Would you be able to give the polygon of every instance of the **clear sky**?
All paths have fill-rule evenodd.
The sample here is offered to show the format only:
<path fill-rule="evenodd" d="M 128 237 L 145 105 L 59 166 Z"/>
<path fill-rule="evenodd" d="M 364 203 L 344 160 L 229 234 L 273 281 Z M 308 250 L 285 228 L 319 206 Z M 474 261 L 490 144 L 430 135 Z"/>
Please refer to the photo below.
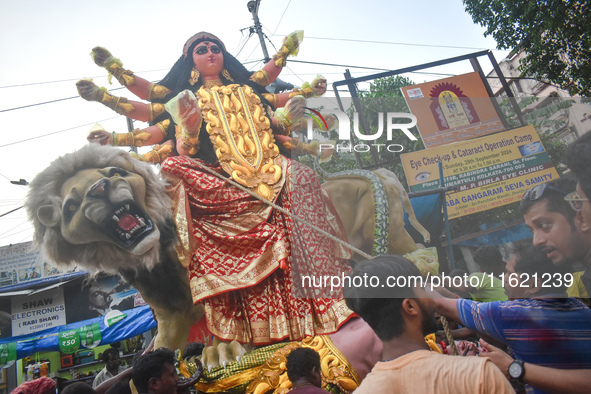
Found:
<path fill-rule="evenodd" d="M 119 83 L 107 84 L 106 71 L 96 66 L 88 54 L 95 45 L 104 46 L 123 61 L 125 67 L 150 81 L 159 81 L 181 55 L 184 42 L 197 31 L 210 31 L 224 41 L 226 48 L 249 68 L 260 69 L 262 54 L 257 35 L 248 38 L 248 27 L 253 25 L 252 15 L 247 11 L 247 0 L 190 1 L 119 0 L 85 1 L 63 0 L 23 0 L 18 2 L 5 2 L 0 13 L 0 123 L 3 137 L 0 145 L 0 215 L 22 206 L 27 190 L 26 186 L 12 185 L 9 181 L 23 178 L 29 181 L 55 158 L 84 146 L 89 129 L 99 121 L 108 131 L 127 132 L 125 118 L 96 103 L 89 103 L 78 97 L 74 82 L 83 77 L 91 77 L 99 85 L 115 89 L 114 94 L 134 98 L 132 94 L 120 88 Z M 474 24 L 464 9 L 461 0 L 363 1 L 261 0 L 259 15 L 264 32 L 276 48 L 280 47 L 283 36 L 295 30 L 304 30 L 305 37 L 296 60 L 342 65 L 338 67 L 289 63 L 280 78 L 297 85 L 309 81 L 319 72 L 331 82 L 342 80 L 346 66 L 395 69 L 453 57 L 495 47 L 494 39 L 483 36 L 484 28 Z M 24 209 L 0 217 L 0 246 L 33 240 Z M 417 83 L 473 71 L 468 61 L 406 75 Z M 350 68 L 353 77 L 379 72 L 374 70 Z M 485 57 L 479 59 L 486 73 L 492 68 Z M 498 62 L 509 52 L 494 50 Z M 273 46 L 267 41 L 270 56 L 276 52 Z M 134 127 L 146 127 L 137 121 Z"/>

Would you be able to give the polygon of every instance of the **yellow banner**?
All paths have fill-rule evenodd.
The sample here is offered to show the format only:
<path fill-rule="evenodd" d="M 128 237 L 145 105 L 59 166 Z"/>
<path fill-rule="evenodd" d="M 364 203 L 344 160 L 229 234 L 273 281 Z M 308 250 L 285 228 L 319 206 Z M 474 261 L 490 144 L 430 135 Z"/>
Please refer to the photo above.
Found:
<path fill-rule="evenodd" d="M 447 193 L 448 218 L 454 218 L 508 204 L 519 200 L 525 191 L 534 185 L 556 179 L 558 175 L 533 126 L 527 126 L 494 135 L 402 155 L 401 158 L 409 186 L 411 192 L 434 189 L 440 186 L 438 164 L 442 162 L 445 186 L 457 186 L 456 192 Z"/>

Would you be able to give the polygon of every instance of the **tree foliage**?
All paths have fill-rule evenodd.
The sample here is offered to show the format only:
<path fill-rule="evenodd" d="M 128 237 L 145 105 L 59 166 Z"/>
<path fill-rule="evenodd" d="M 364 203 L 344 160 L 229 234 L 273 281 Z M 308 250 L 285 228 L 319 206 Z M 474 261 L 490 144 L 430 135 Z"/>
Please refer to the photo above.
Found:
<path fill-rule="evenodd" d="M 463 0 L 466 10 L 475 22 L 486 28 L 485 36 L 492 35 L 499 49 L 522 49 L 527 53 L 520 66 L 520 71 L 524 74 L 540 80 L 547 80 L 568 90 L 573 94 L 578 93 L 587 96 L 591 95 L 591 25 L 591 2 L 587 0 L 547 0 L 543 1 L 521 0 Z"/>

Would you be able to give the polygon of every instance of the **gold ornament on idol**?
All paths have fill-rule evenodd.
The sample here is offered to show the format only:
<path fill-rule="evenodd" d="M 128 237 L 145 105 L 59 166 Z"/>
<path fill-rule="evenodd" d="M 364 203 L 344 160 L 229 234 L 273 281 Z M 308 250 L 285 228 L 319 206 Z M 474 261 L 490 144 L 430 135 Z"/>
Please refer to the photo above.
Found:
<path fill-rule="evenodd" d="M 189 82 L 192 86 L 196 84 L 197 83 L 200 76 L 200 72 L 194 68 L 191 70 Z"/>
<path fill-rule="evenodd" d="M 214 146 L 216 154 L 224 171 L 231 175 L 232 179 L 238 183 L 252 190 L 262 197 L 272 201 L 280 189 L 284 180 L 284 162 L 274 139 L 270 126 L 270 122 L 258 97 L 249 86 L 240 87 L 237 83 L 225 86 L 215 86 L 210 89 L 200 88 L 198 92 L 198 105 L 207 124 L 206 129 Z"/>
<path fill-rule="evenodd" d="M 227 69 L 223 69 L 222 74 L 226 79 L 232 82 L 234 82 L 234 81 L 229 72 Z"/>

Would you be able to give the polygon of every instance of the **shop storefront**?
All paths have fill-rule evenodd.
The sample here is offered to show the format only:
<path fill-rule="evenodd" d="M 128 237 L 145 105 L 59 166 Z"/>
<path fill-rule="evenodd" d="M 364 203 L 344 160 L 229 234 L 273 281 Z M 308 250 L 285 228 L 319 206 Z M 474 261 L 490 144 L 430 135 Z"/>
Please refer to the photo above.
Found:
<path fill-rule="evenodd" d="M 73 268 L 67 272 L 60 271 L 45 262 L 40 254 L 31 247 L 30 243 L 0 248 L 0 367 L 0 394 L 9 392 L 22 382 L 41 376 L 48 376 L 57 380 L 59 389 L 74 381 L 85 381 L 91 384 L 94 377 L 104 366 L 100 358 L 103 351 L 112 346 L 118 348 L 122 365 L 129 363 L 135 352 L 148 345 L 156 326 L 151 312 L 137 291 L 114 276 L 90 277 L 89 273 Z"/>

